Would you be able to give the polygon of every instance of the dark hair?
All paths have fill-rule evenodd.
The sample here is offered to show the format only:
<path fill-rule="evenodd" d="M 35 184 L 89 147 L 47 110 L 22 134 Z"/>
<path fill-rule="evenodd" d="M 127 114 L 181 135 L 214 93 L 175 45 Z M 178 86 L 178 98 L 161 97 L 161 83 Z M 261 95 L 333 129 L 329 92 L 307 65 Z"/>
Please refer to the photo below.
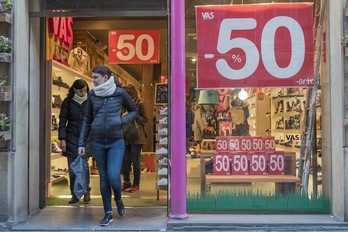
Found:
<path fill-rule="evenodd" d="M 82 89 L 87 86 L 87 94 L 89 91 L 89 87 L 86 81 L 81 79 L 77 79 L 79 80 L 75 80 L 73 84 L 69 89 L 69 91 L 67 95 L 67 97 L 73 98 L 71 97 L 73 97 L 75 93 L 74 88 L 77 89 Z"/>
<path fill-rule="evenodd" d="M 133 98 L 138 99 L 139 97 L 139 93 L 135 86 L 131 84 L 128 85 L 124 87 L 127 92 L 129 95 L 130 96 Z"/>
<path fill-rule="evenodd" d="M 109 78 L 112 74 L 111 75 L 111 71 L 107 66 L 103 65 L 99 65 L 95 67 L 92 71 L 93 73 L 97 73 L 103 76 L 107 75 Z"/>

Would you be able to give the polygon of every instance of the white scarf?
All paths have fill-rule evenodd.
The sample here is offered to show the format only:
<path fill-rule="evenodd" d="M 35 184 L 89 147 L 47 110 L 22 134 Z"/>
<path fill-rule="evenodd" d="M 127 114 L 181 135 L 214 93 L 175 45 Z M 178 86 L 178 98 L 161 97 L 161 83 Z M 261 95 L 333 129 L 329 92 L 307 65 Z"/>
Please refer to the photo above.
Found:
<path fill-rule="evenodd" d="M 75 93 L 72 99 L 73 100 L 81 105 L 83 102 L 87 100 L 87 94 L 83 97 L 81 97 Z"/>
<path fill-rule="evenodd" d="M 94 91 L 97 96 L 103 97 L 112 95 L 115 91 L 116 89 L 116 85 L 114 81 L 114 77 L 112 76 L 110 76 L 110 77 L 107 81 L 102 84 L 98 86 L 94 86 L 94 84 L 92 81 L 92 86 Z"/>

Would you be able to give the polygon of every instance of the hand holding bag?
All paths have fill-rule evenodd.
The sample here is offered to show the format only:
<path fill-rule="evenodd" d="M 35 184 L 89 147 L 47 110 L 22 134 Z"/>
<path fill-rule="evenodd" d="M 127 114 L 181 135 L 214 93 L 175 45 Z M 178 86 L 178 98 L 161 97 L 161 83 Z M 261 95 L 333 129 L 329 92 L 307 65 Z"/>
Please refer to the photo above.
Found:
<path fill-rule="evenodd" d="M 76 176 L 73 190 L 76 197 L 79 199 L 86 193 L 87 193 L 86 176 L 86 158 L 82 155 L 78 155 L 75 160 L 71 163 L 70 167 L 73 172 L 74 172 Z"/>

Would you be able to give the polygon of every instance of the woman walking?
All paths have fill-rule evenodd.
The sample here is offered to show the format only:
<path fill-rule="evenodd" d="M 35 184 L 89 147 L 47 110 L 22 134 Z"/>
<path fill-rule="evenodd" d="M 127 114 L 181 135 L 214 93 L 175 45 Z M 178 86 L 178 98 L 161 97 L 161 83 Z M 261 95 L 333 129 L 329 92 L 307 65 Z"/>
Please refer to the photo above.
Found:
<path fill-rule="evenodd" d="M 113 220 L 112 205 L 112 195 L 111 190 L 113 191 L 114 199 L 116 203 L 118 214 L 123 217 L 126 213 L 121 197 L 121 183 L 120 174 L 125 147 L 123 131 L 123 125 L 138 117 L 138 109 L 124 89 L 116 86 L 115 82 L 110 70 L 107 66 L 100 65 L 95 67 L 92 71 L 92 89 L 88 96 L 85 116 L 83 122 L 79 142 L 79 154 L 84 154 L 87 138 L 91 131 L 91 142 L 93 155 L 98 167 L 100 180 L 100 187 L 104 208 L 105 214 L 99 225 L 106 226 Z M 123 108 L 129 111 L 127 115 L 122 116 Z"/>
<path fill-rule="evenodd" d="M 59 121 L 58 138 L 60 141 L 60 148 L 62 151 L 62 155 L 67 157 L 68 164 L 69 168 L 70 190 L 72 197 L 68 203 L 73 204 L 79 201 L 79 200 L 74 193 L 74 187 L 76 176 L 74 172 L 70 169 L 71 164 L 76 158 L 78 155 L 78 141 L 85 111 L 86 106 L 87 94 L 89 92 L 89 88 L 87 82 L 81 79 L 74 81 L 73 86 L 71 86 L 67 95 L 62 104 L 59 116 Z M 86 174 L 86 180 L 87 192 L 84 196 L 84 202 L 88 202 L 91 200 L 90 195 L 90 177 L 88 161 L 88 157 L 91 156 L 91 150 L 89 149 L 85 151 L 87 155 L 85 160 Z"/>

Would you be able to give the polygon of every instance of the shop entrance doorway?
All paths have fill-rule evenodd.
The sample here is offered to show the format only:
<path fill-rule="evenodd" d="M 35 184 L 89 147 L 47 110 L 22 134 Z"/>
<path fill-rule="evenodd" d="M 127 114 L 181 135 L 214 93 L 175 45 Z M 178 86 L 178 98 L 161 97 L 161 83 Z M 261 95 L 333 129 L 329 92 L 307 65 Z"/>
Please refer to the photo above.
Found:
<path fill-rule="evenodd" d="M 62 47 L 61 40 L 50 32 L 49 23 L 49 18 L 46 19 L 47 26 L 46 35 L 46 62 L 47 86 L 51 89 L 45 93 L 50 101 L 46 102 L 48 108 L 52 108 L 47 115 L 47 130 L 48 134 L 47 147 L 51 148 L 47 156 L 46 169 L 48 183 L 45 189 L 45 206 L 63 206 L 68 205 L 87 206 L 103 206 L 99 188 L 99 181 L 98 168 L 93 158 L 88 159 L 91 173 L 91 201 L 87 203 L 81 198 L 79 202 L 72 204 L 68 203 L 71 197 L 67 158 L 62 156 L 58 134 L 60 107 L 62 102 L 66 96 L 71 85 L 77 79 L 82 79 L 91 84 L 90 71 L 95 65 L 103 64 L 108 65 L 123 85 L 132 84 L 137 86 L 140 94 L 145 102 L 149 117 L 149 121 L 145 128 L 148 140 L 144 146 L 141 155 L 141 171 L 140 190 L 136 192 L 123 191 L 122 196 L 125 207 L 167 207 L 167 193 L 166 188 L 157 188 L 158 179 L 155 150 L 153 139 L 156 133 L 154 127 L 154 96 L 151 87 L 160 81 L 161 76 L 167 76 L 167 43 L 168 25 L 167 18 L 162 17 L 149 19 L 131 18 L 127 19 L 113 18 L 91 18 L 73 17 L 71 26 L 73 34 L 72 44 L 69 49 Z M 127 30 L 158 30 L 160 37 L 160 64 L 108 64 L 108 30 Z M 88 56 L 88 64 L 83 71 L 72 68 L 68 61 L 71 50 L 80 47 Z M 131 172 L 131 181 L 134 176 Z"/>

